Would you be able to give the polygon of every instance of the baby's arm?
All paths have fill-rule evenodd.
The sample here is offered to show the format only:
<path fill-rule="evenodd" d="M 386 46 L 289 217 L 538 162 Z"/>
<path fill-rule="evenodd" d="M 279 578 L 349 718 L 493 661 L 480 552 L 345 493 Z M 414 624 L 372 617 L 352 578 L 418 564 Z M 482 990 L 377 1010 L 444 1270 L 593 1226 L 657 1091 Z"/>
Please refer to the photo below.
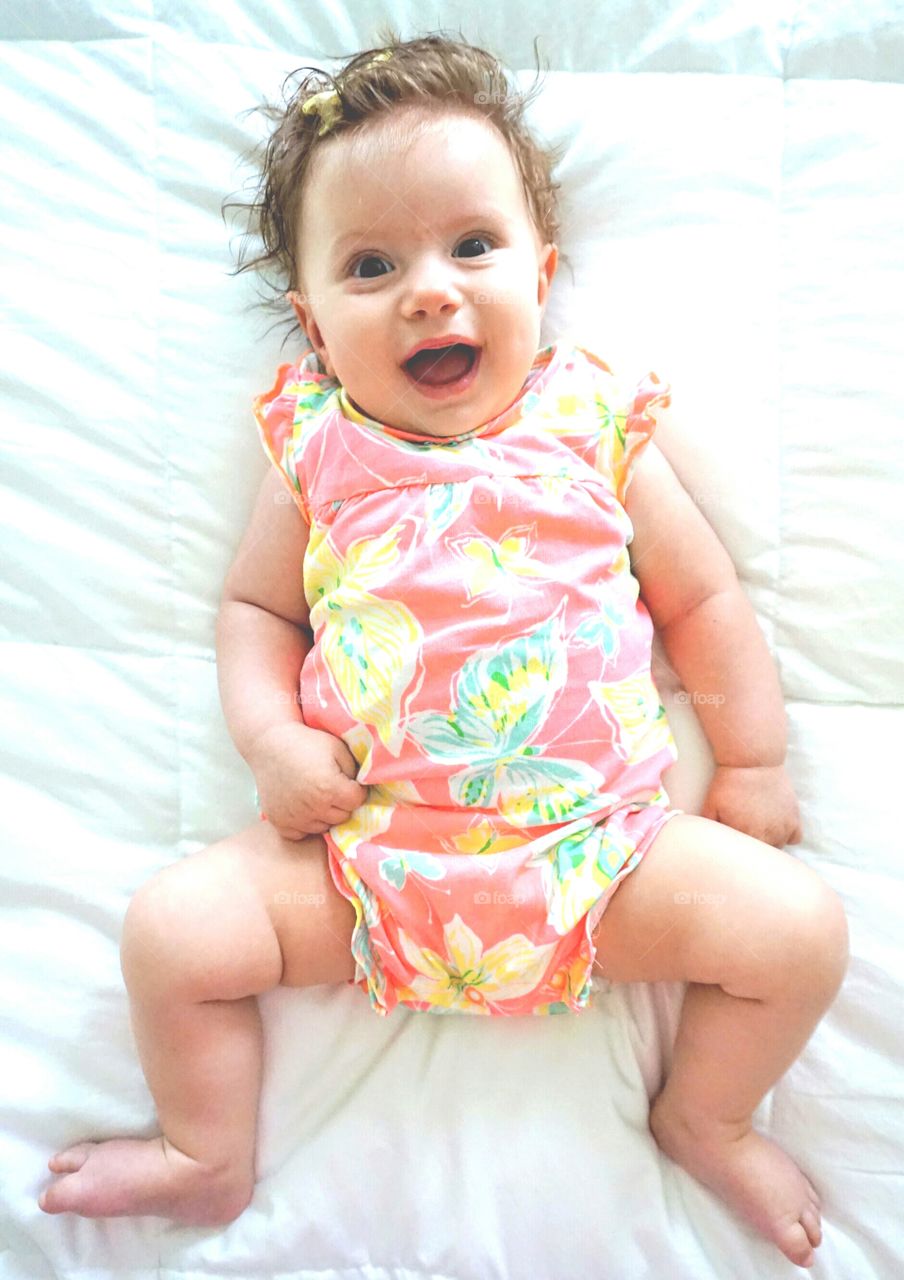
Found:
<path fill-rule="evenodd" d="M 786 748 L 786 719 L 778 676 L 753 611 L 741 588 L 728 555 L 656 446 L 650 443 L 640 459 L 627 493 L 626 508 L 635 530 L 630 550 L 633 571 L 669 658 L 687 691 L 705 695 L 694 703 L 718 766 L 706 798 L 703 815 L 723 822 L 777 847 L 800 840 L 798 805 L 783 767 Z"/>
<path fill-rule="evenodd" d="M 247 529 L 225 581 L 217 625 L 217 656 L 219 685 L 224 714 L 233 740 L 254 773 L 263 812 L 281 835 L 296 840 L 343 821 L 366 799 L 366 789 L 355 781 L 357 765 L 343 740 L 305 725 L 298 697 L 300 667 L 311 646 L 308 609 L 303 591 L 302 564 L 309 531 L 277 472 L 272 469 L 264 479 Z"/>

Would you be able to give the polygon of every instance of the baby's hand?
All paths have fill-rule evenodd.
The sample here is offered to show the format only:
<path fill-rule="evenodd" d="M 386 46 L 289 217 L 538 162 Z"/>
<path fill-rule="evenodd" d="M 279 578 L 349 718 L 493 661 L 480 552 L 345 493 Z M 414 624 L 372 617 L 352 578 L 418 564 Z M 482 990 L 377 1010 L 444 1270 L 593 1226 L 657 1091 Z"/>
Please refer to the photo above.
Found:
<path fill-rule="evenodd" d="M 320 834 L 346 819 L 367 799 L 367 788 L 356 782 L 357 764 L 343 739 L 297 722 L 269 728 L 255 743 L 247 759 L 255 776 L 262 811 L 280 835 L 289 840 L 300 840 L 307 834 Z"/>
<path fill-rule="evenodd" d="M 800 817 L 796 797 L 783 767 L 744 767 L 718 766 L 710 785 L 702 811 L 703 816 L 723 823 L 778 848 L 801 841 Z"/>

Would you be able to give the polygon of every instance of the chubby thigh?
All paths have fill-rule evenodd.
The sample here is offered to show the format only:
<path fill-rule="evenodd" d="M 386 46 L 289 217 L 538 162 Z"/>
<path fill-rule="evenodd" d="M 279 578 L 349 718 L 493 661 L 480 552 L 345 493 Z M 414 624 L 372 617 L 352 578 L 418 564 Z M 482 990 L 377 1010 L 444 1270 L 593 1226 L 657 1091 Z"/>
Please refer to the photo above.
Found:
<path fill-rule="evenodd" d="M 844 931 L 840 900 L 818 875 L 795 857 L 713 820 L 679 813 L 662 827 L 639 864 L 619 885 L 592 935 L 596 953 L 593 971 L 612 981 L 682 981 L 721 985 L 730 992 L 755 996 L 768 989 L 777 967 L 787 972 L 818 938 Z"/>
<path fill-rule="evenodd" d="M 167 867 L 138 890 L 127 912 L 123 939 L 124 959 L 140 938 L 144 955 L 150 942 L 159 961 L 152 967 L 161 982 L 169 972 L 188 999 L 238 999 L 283 985 L 300 986 L 343 983 L 354 977 L 355 963 L 351 953 L 351 937 L 355 921 L 354 908 L 336 889 L 329 873 L 325 843 L 319 835 L 292 842 L 280 837 L 269 822 L 260 821 Z"/>
<path fill-rule="evenodd" d="M 300 841 L 289 841 L 278 835 L 269 822 L 261 821 L 245 831 L 243 847 L 250 855 L 253 878 L 259 895 L 265 905 L 279 943 L 283 959 L 282 986 L 301 986 L 342 983 L 354 979 L 356 965 L 351 952 L 351 939 L 356 919 L 354 907 L 335 887 L 329 868 L 326 844 L 321 835 L 311 835 Z"/>

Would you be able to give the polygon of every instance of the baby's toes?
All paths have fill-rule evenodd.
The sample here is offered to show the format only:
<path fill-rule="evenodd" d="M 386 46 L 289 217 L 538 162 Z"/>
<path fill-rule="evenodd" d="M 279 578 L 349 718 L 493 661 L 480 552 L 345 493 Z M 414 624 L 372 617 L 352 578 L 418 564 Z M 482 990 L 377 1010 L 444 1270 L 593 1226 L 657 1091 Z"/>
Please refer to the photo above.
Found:
<path fill-rule="evenodd" d="M 68 1176 L 61 1178 L 43 1191 L 38 1198 L 38 1206 L 44 1212 L 50 1214 L 64 1213 L 75 1209 L 79 1201 L 78 1190 L 72 1184 L 78 1180 Z"/>
<path fill-rule="evenodd" d="M 783 1253 L 795 1264 L 802 1267 L 812 1266 L 815 1260 L 815 1256 L 811 1242 L 802 1222 L 798 1221 L 790 1225 L 775 1237 L 776 1242 Z"/>
<path fill-rule="evenodd" d="M 818 1212 L 815 1208 L 808 1206 L 802 1211 L 800 1220 L 805 1230 L 810 1243 L 814 1248 L 819 1246 L 822 1240 L 822 1236 L 820 1216 Z"/>
<path fill-rule="evenodd" d="M 92 1142 L 87 1142 L 73 1146 L 55 1154 L 48 1162 L 49 1169 L 55 1173 L 70 1173 L 78 1171 L 84 1164 L 90 1152 L 97 1144 Z"/>

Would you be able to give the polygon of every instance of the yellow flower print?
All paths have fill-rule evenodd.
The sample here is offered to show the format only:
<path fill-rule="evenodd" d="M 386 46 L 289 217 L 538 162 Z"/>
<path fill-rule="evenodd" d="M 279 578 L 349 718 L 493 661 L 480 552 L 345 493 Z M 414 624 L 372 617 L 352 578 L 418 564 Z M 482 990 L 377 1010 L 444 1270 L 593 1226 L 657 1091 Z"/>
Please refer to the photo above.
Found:
<path fill-rule="evenodd" d="M 559 395 L 557 402 L 557 416 L 561 418 L 572 418 L 578 414 L 584 406 L 585 402 L 581 396 L 572 393 L 565 395 Z"/>
<path fill-rule="evenodd" d="M 356 724 L 343 733 L 342 737 L 359 767 L 357 779 L 362 785 L 367 785 L 367 776 L 372 765 L 373 745 L 372 736 L 366 726 L 360 724 Z"/>
<path fill-rule="evenodd" d="M 631 569 L 630 557 L 627 548 L 623 547 L 613 561 L 611 566 L 610 573 L 614 576 L 629 573 Z"/>
<path fill-rule="evenodd" d="M 365 840 L 370 840 L 388 830 L 394 812 L 399 805 L 419 806 L 424 803 L 414 784 L 405 781 L 397 783 L 369 786 L 367 800 L 352 813 L 346 821 L 333 827 L 330 833 L 340 851 L 348 859 L 356 858 L 358 845 Z"/>
<path fill-rule="evenodd" d="M 569 435 L 574 433 L 577 419 L 586 414 L 589 407 L 587 397 L 577 393 L 568 393 L 557 397 L 554 403 L 542 403 L 535 411 L 536 420 L 542 420 L 543 430 L 555 435 Z"/>
<path fill-rule="evenodd" d="M 564 1012 L 575 1007 L 582 1008 L 586 1007 L 592 987 L 591 967 L 592 963 L 587 955 L 580 951 L 570 963 L 560 969 L 553 975 L 548 984 L 549 988 L 559 994 L 559 1001 L 541 1007 L 543 1012 L 548 1013 Z"/>
<path fill-rule="evenodd" d="M 517 835 L 500 835 L 493 824 L 487 818 L 483 817 L 472 821 L 465 832 L 452 838 L 454 846 L 458 852 L 469 854 L 480 854 L 489 857 L 509 849 L 523 846 L 524 838 Z"/>
<path fill-rule="evenodd" d="M 537 428 L 555 437 L 567 438 L 577 436 L 598 437 L 600 428 L 594 397 L 579 393 L 570 393 L 556 397 L 555 403 L 542 402 L 535 411 L 535 420 Z"/>
<path fill-rule="evenodd" d="M 532 856 L 527 866 L 539 868 L 546 902 L 548 923 L 563 936 L 573 928 L 601 898 L 633 853 L 633 845 L 618 835 L 609 835 L 606 820 L 590 825 L 576 823 L 555 843 L 539 848 Z M 611 795 L 613 803 L 618 798 Z"/>
<path fill-rule="evenodd" d="M 337 554 L 324 527 L 312 525 L 304 569 L 304 587 L 310 610 L 310 622 L 336 690 L 355 719 L 373 725 L 383 744 L 397 755 L 404 735 L 400 723 L 404 717 L 403 698 L 406 704 L 416 691 L 414 679 L 424 636 L 416 618 L 401 601 L 381 599 L 369 590 L 384 583 L 400 558 L 399 543 L 403 526 L 397 525 L 377 537 L 361 537 L 350 544 L 344 559 Z"/>
<path fill-rule="evenodd" d="M 591 681 L 589 685 L 591 693 L 614 732 L 613 748 L 625 760 L 632 764 L 648 759 L 673 742 L 663 706 L 649 671 L 644 669 L 618 682 L 610 683 Z"/>
<path fill-rule="evenodd" d="M 497 541 L 481 535 L 470 535 L 448 540 L 448 546 L 456 557 L 465 563 L 465 581 L 470 601 L 503 588 L 508 575 L 549 580 L 548 567 L 531 556 L 536 539 L 536 526 L 515 526 L 506 531 L 501 540 Z"/>
<path fill-rule="evenodd" d="M 551 506 L 560 503 L 568 492 L 574 488 L 575 483 L 573 477 L 565 472 L 560 474 L 554 473 L 544 474 L 538 478 L 541 490 Z"/>
<path fill-rule="evenodd" d="M 489 1014 L 496 1001 L 514 999 L 525 995 L 540 985 L 556 943 L 534 946 L 523 934 L 515 934 L 485 951 L 481 939 L 457 914 L 444 928 L 446 954 L 443 958 L 428 948 L 417 947 L 403 930 L 399 930 L 400 943 L 406 959 L 419 973 L 406 990 L 405 997 L 453 1011 Z"/>
<path fill-rule="evenodd" d="M 373 840 L 375 836 L 382 834 L 389 828 L 394 810 L 394 800 L 385 794 L 383 787 L 375 786 L 369 788 L 367 801 L 354 810 L 345 822 L 333 826 L 330 831 L 332 838 L 343 855 L 349 859 L 356 859 L 358 845 L 363 841 Z"/>

